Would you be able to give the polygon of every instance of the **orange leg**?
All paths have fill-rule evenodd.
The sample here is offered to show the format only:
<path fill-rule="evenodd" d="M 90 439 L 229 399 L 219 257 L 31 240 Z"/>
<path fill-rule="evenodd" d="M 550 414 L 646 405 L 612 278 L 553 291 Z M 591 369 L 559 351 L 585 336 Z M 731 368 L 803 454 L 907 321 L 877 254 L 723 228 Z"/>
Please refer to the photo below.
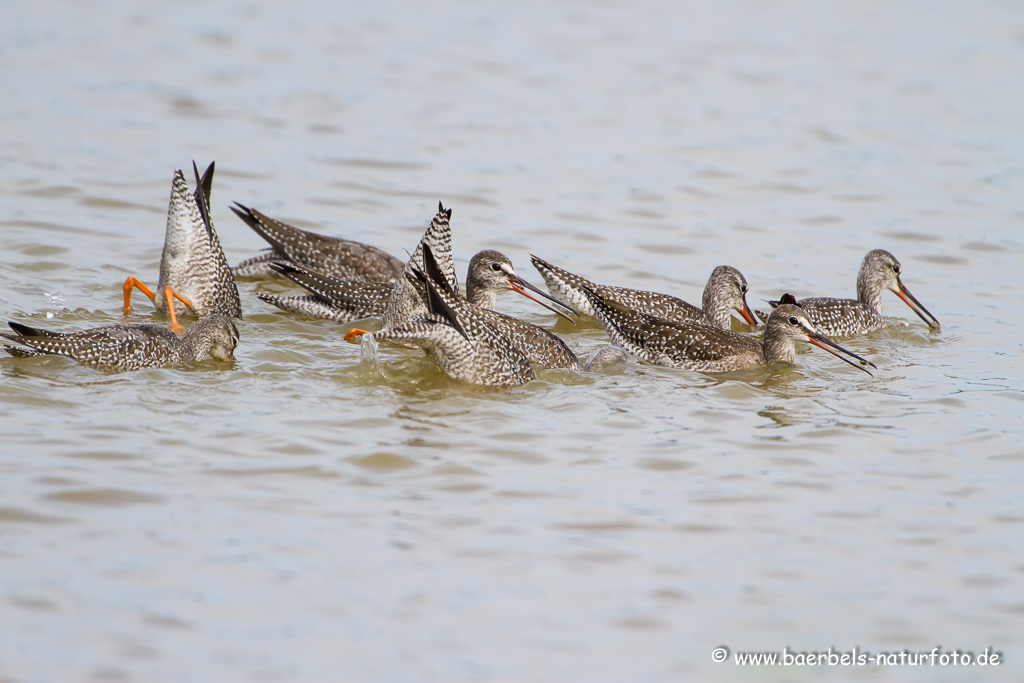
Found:
<path fill-rule="evenodd" d="M 137 288 L 145 294 L 152 300 L 155 298 L 154 292 L 147 287 L 140 281 L 133 276 L 129 276 L 126 280 L 123 287 L 124 297 L 124 314 L 126 315 L 131 312 L 132 308 L 130 304 L 130 301 L 133 288 Z"/>
<path fill-rule="evenodd" d="M 353 328 L 345 335 L 344 340 L 348 342 L 353 344 L 358 343 L 357 338 L 365 334 L 371 334 L 368 331 L 356 328 Z"/>
<path fill-rule="evenodd" d="M 189 308 L 193 307 L 191 302 L 167 285 L 164 291 L 165 296 L 171 321 L 170 330 L 178 334 L 182 333 L 184 329 L 177 321 L 174 305 L 174 298 L 176 298 Z"/>

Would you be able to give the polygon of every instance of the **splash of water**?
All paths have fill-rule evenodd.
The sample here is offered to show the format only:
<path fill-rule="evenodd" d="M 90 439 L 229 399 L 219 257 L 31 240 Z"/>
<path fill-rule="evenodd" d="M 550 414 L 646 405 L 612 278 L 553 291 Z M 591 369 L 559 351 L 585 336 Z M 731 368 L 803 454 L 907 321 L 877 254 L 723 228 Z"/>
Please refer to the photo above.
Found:
<path fill-rule="evenodd" d="M 378 349 L 379 345 L 373 333 L 368 333 L 361 336 L 361 362 L 376 365 L 379 359 Z"/>

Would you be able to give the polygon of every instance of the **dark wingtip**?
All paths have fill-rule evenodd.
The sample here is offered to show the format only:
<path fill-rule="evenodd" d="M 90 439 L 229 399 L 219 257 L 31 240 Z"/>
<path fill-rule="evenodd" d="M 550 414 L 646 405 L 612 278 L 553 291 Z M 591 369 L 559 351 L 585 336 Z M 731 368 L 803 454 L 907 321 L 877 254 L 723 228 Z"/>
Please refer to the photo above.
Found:
<path fill-rule="evenodd" d="M 212 218 L 210 214 L 210 201 L 212 190 L 212 182 L 214 166 L 213 161 L 208 167 L 201 178 L 198 172 L 198 167 L 193 159 L 193 169 L 196 180 L 196 189 L 194 195 L 195 200 L 205 227 L 212 239 L 213 233 Z"/>
<path fill-rule="evenodd" d="M 8 323 L 9 327 L 21 337 L 43 336 L 43 331 L 16 322 L 10 321 Z"/>
<path fill-rule="evenodd" d="M 440 295 L 436 287 L 435 281 L 413 266 L 411 275 L 407 273 L 406 277 L 412 282 L 414 277 L 425 286 L 427 295 L 427 306 L 429 311 L 444 318 L 450 326 L 457 330 L 463 337 L 468 339 L 468 335 L 458 321 L 455 312 Z"/>
<path fill-rule="evenodd" d="M 438 286 L 443 287 L 450 295 L 452 292 L 450 285 L 435 257 L 429 244 L 424 244 L 422 253 L 426 275 Z"/>
<path fill-rule="evenodd" d="M 193 159 L 193 169 L 196 181 L 197 191 L 201 188 L 206 202 L 209 203 L 212 193 L 212 183 L 215 167 L 215 162 L 211 162 L 201 176 L 200 175 L 195 161 Z"/>
<path fill-rule="evenodd" d="M 404 275 L 411 284 L 426 284 L 427 278 L 422 271 L 414 267 L 410 267 L 410 272 L 405 273 Z"/>
<path fill-rule="evenodd" d="M 579 286 L 591 302 L 592 305 L 601 306 L 607 309 L 620 313 L 630 314 L 635 312 L 616 300 L 607 298 L 591 287 L 584 285 Z"/>
<path fill-rule="evenodd" d="M 588 297 L 592 303 L 596 303 L 614 311 L 627 314 L 634 313 L 634 311 L 616 300 L 605 297 L 594 289 L 586 285 L 580 285 L 580 287 Z"/>
<path fill-rule="evenodd" d="M 286 261 L 269 261 L 268 264 L 271 269 L 278 273 L 286 276 L 292 273 L 302 272 L 302 271 Z"/>
<path fill-rule="evenodd" d="M 290 253 L 287 244 L 279 238 L 278 232 L 282 229 L 287 230 L 297 230 L 297 229 L 264 216 L 253 208 L 244 205 L 236 201 L 234 206 L 230 207 L 234 214 L 238 217 L 272 247 L 285 254 Z"/>
<path fill-rule="evenodd" d="M 236 201 L 234 206 L 229 206 L 231 211 L 251 228 L 255 230 L 258 223 L 258 220 L 253 213 L 252 209 Z"/>

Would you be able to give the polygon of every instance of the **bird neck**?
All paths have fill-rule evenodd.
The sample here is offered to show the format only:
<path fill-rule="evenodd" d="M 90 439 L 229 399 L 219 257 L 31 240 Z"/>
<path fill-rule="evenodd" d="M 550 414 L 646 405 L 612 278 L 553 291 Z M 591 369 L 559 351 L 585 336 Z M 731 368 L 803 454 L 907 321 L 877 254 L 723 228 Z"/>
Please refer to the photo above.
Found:
<path fill-rule="evenodd" d="M 466 293 L 467 300 L 471 303 L 481 308 L 489 310 L 494 310 L 496 299 L 496 292 L 484 285 L 475 278 L 467 276 Z"/>
<path fill-rule="evenodd" d="M 708 282 L 704 290 L 702 298 L 702 310 L 713 326 L 727 330 L 731 328 L 730 322 L 731 312 L 729 305 L 725 298 L 719 294 L 720 289 L 712 278 Z"/>
<path fill-rule="evenodd" d="M 206 328 L 210 325 L 206 324 L 207 319 L 201 319 L 194 323 L 186 330 L 181 338 L 181 353 L 183 360 L 198 361 L 204 358 L 213 345 L 213 340 L 211 335 L 205 333 Z"/>
<path fill-rule="evenodd" d="M 786 335 L 775 325 L 768 325 L 765 330 L 763 340 L 764 354 L 766 363 L 771 363 L 777 361 L 783 361 L 789 363 L 796 363 L 795 343 L 793 338 Z"/>
<path fill-rule="evenodd" d="M 874 311 L 880 316 L 882 313 L 882 290 L 885 288 L 866 269 L 862 269 L 858 274 L 857 287 L 858 300 Z"/>

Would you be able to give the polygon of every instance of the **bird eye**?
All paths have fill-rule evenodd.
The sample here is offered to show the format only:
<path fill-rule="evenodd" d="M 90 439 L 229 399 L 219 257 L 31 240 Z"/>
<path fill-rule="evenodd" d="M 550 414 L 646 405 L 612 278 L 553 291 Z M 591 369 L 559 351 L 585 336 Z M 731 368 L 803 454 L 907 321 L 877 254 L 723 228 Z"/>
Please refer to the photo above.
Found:
<path fill-rule="evenodd" d="M 494 271 L 500 271 L 502 266 L 498 263 L 492 263 L 490 268 Z"/>
<path fill-rule="evenodd" d="M 747 285 L 743 284 L 745 285 L 741 285 L 740 290 L 743 294 L 747 293 L 748 289 Z"/>
<path fill-rule="evenodd" d="M 900 272 L 900 267 L 898 264 L 894 264 L 892 267 L 893 272 L 898 275 Z"/>
<path fill-rule="evenodd" d="M 799 322 L 797 318 L 798 317 L 792 316 L 788 319 L 789 324 L 794 326 L 798 325 Z"/>

